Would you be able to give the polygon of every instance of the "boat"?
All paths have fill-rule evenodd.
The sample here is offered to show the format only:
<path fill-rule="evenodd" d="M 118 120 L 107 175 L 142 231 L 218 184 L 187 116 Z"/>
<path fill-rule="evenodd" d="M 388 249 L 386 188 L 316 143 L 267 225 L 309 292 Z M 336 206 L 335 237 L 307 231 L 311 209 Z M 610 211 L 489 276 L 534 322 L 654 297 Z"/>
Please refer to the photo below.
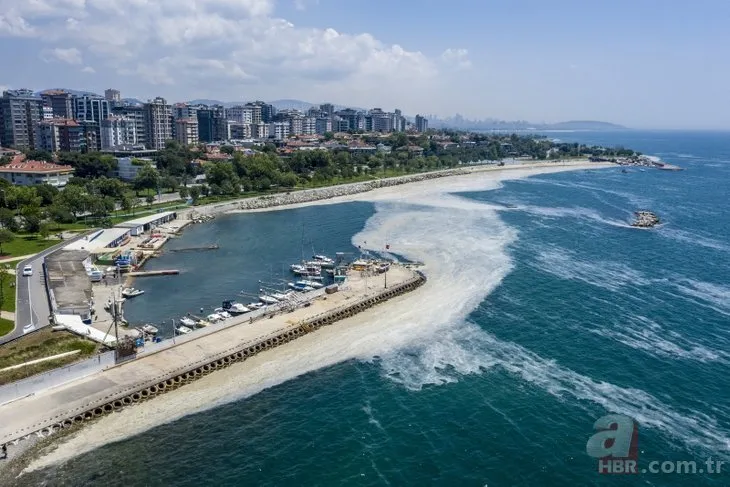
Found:
<path fill-rule="evenodd" d="M 311 280 L 301 280 L 294 283 L 296 284 L 317 289 L 324 287 L 322 283 Z"/>
<path fill-rule="evenodd" d="M 270 293 L 270 296 L 280 301 L 282 301 L 286 300 L 290 298 L 290 294 L 289 293 L 285 294 L 279 293 Z"/>
<path fill-rule="evenodd" d="M 246 313 L 250 311 L 250 309 L 240 303 L 228 300 L 227 301 L 223 301 L 222 305 L 222 309 L 227 312 L 233 314 L 241 314 Z"/>
<path fill-rule="evenodd" d="M 218 314 L 223 320 L 226 319 L 231 318 L 232 315 L 226 311 L 222 311 L 218 312 Z"/>
<path fill-rule="evenodd" d="M 268 305 L 275 304 L 279 302 L 279 300 L 269 295 L 260 295 L 259 298 L 261 302 Z"/>
<path fill-rule="evenodd" d="M 295 274 L 305 273 L 308 272 L 305 266 L 298 264 L 293 264 L 290 266 L 290 270 Z"/>
<path fill-rule="evenodd" d="M 144 292 L 145 291 L 133 288 L 125 288 L 122 290 L 122 294 L 125 298 L 129 298 L 137 296 L 143 294 Z"/>
<path fill-rule="evenodd" d="M 209 315 L 205 318 L 210 322 L 213 323 L 219 322 L 218 321 L 222 320 L 222 317 L 217 313 L 213 313 Z"/>
<path fill-rule="evenodd" d="M 246 306 L 251 310 L 257 310 L 262 308 L 263 306 L 264 308 L 264 303 L 260 302 L 254 302 L 250 303 Z"/>
<path fill-rule="evenodd" d="M 330 264 L 334 264 L 335 262 L 334 260 L 328 257 L 323 255 L 319 255 L 315 254 L 312 258 L 316 261 L 323 263 Z"/>
<path fill-rule="evenodd" d="M 183 325 L 187 327 L 192 328 L 196 326 L 196 321 L 191 318 L 187 317 L 184 317 L 180 319 L 181 326 L 182 325 Z"/>
<path fill-rule="evenodd" d="M 159 332 L 158 328 L 150 324 L 146 324 L 141 327 L 142 331 L 148 334 L 155 335 Z"/>
<path fill-rule="evenodd" d="M 182 334 L 188 334 L 192 332 L 193 330 L 186 326 L 182 325 L 176 328 L 177 333 Z"/>
<path fill-rule="evenodd" d="M 299 282 L 295 283 L 296 282 L 288 282 L 288 287 L 296 291 L 305 292 L 314 290 L 314 288 L 309 286 L 304 285 Z"/>

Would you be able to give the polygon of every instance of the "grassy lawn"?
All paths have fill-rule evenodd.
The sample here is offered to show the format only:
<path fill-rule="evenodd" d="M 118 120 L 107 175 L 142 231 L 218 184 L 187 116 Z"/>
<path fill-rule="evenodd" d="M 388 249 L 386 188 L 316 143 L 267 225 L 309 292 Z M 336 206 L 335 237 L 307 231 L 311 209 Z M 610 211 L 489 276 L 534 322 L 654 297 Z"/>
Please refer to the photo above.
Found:
<path fill-rule="evenodd" d="M 10 332 L 14 329 L 14 322 L 10 320 L 2 318 L 0 318 L 0 336 L 4 336 Z M 13 297 L 13 301 L 14 303 L 14 299 Z"/>
<path fill-rule="evenodd" d="M 14 286 L 15 282 L 15 276 L 11 274 L 7 274 L 4 278 L 2 284 L 2 302 L 0 307 L 3 311 L 14 312 L 15 310 L 15 292 L 16 290 Z M 0 323 L 0 337 L 4 334 L 2 331 L 3 327 Z M 1 274 L 0 277 L 4 277 Z"/>
<path fill-rule="evenodd" d="M 0 372 L 0 384 L 3 384 L 25 378 L 48 370 L 66 365 L 83 359 L 95 354 L 98 346 L 93 342 L 78 337 L 67 332 L 54 332 L 48 328 L 19 339 L 0 348 L 0 369 L 14 365 L 79 349 L 80 353 L 67 357 L 7 371 Z"/>
<path fill-rule="evenodd" d="M 35 254 L 60 242 L 59 240 L 53 239 L 43 239 L 37 235 L 19 235 L 12 241 L 2 245 L 2 253 L 0 254 L 0 258 L 11 257 Z"/>

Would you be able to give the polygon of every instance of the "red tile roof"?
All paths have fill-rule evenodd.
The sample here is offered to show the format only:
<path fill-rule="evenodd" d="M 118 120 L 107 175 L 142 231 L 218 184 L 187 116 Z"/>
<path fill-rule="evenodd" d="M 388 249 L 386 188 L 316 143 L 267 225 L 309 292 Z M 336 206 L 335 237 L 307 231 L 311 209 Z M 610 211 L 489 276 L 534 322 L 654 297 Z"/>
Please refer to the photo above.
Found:
<path fill-rule="evenodd" d="M 25 155 L 21 154 L 20 155 L 16 155 L 10 163 L 4 166 L 0 166 L 0 172 L 11 173 L 62 173 L 73 172 L 73 166 L 62 165 L 40 161 L 29 160 L 25 160 Z"/>

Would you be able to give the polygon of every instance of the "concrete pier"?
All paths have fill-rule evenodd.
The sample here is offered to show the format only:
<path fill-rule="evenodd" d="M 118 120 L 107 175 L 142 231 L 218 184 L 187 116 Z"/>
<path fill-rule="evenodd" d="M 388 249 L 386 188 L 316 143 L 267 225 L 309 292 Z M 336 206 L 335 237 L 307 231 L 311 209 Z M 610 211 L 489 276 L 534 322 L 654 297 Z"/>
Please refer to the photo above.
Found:
<path fill-rule="evenodd" d="M 394 264 L 388 272 L 386 289 L 383 275 L 367 276 L 352 272 L 345 286 L 334 294 L 322 294 L 308 306 L 250 323 L 246 315 L 237 317 L 224 327 L 216 330 L 217 325 L 208 328 L 201 335 L 191 334 L 179 340 L 178 345 L 143 353 L 137 359 L 114 366 L 95 374 L 0 406 L 0 444 L 17 442 L 35 435 L 44 437 L 65 428 L 97 418 L 182 386 L 215 370 L 246 359 L 255 354 L 284 344 L 321 327 L 351 316 L 389 299 L 414 290 L 425 282 L 425 275 Z"/>

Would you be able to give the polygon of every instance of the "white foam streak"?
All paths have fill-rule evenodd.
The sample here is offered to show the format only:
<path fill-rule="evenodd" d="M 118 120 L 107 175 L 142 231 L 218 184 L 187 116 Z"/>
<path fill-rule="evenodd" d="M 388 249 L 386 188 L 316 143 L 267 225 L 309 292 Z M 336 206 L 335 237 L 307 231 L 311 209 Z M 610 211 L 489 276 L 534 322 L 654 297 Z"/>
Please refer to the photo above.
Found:
<path fill-rule="evenodd" d="M 730 316 L 730 287 L 712 283 L 683 278 L 673 283 L 676 289 L 685 295 L 698 299 L 702 305 L 706 306 L 724 315 Z"/>

